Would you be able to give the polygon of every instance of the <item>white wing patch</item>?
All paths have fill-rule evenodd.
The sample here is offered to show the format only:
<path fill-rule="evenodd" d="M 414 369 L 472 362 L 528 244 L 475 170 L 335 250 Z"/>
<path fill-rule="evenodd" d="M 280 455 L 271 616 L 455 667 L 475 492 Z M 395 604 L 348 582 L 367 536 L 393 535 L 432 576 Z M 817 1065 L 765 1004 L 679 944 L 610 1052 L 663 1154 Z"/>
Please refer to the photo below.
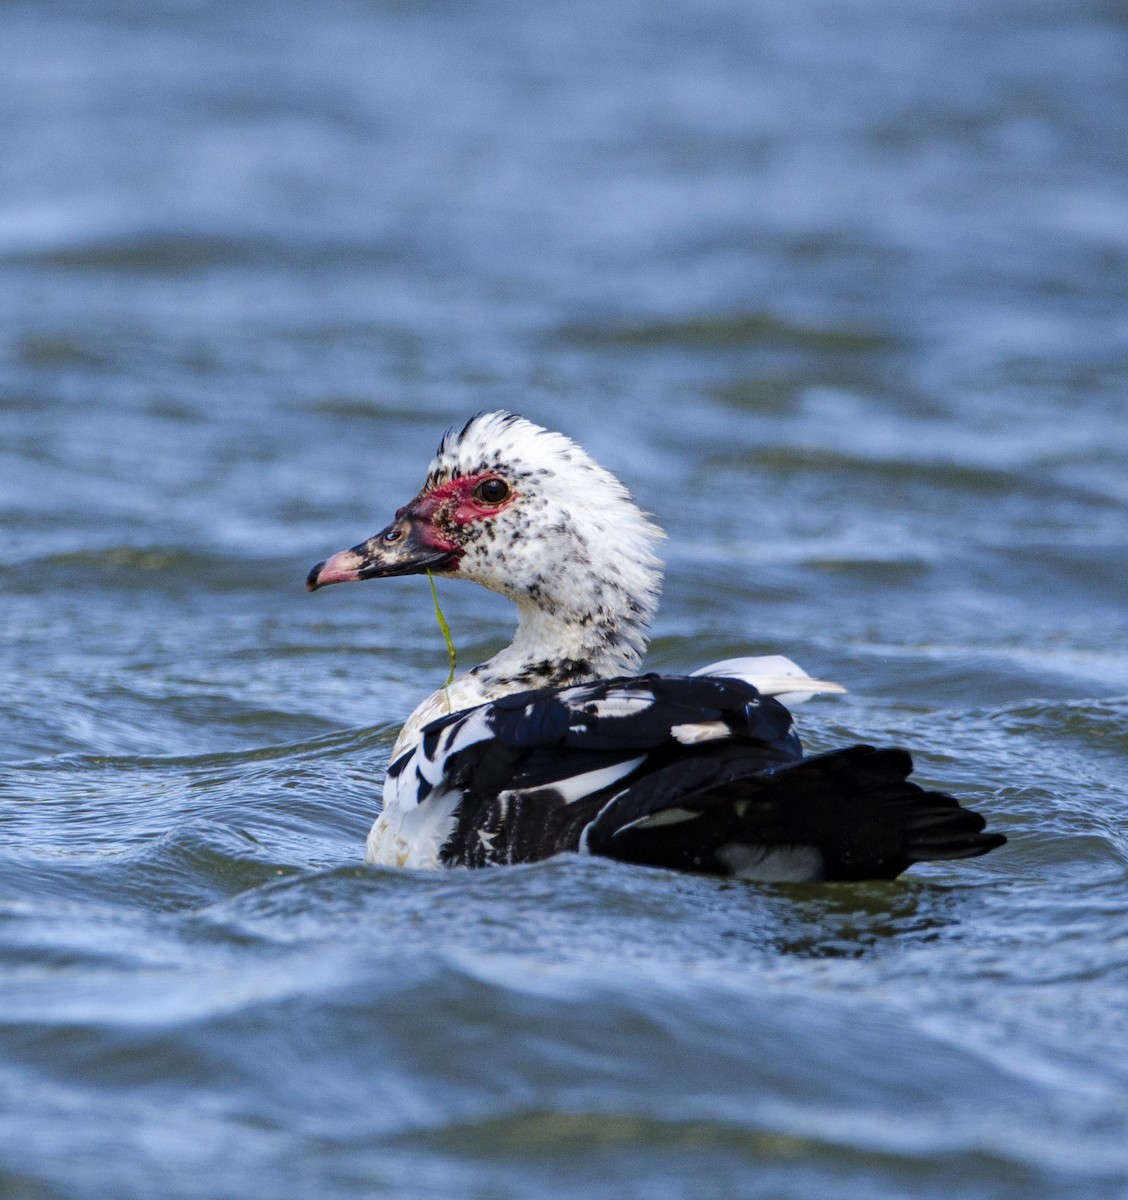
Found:
<path fill-rule="evenodd" d="M 456 823 L 455 814 L 463 792 L 445 787 L 446 766 L 451 755 L 493 736 L 483 709 L 475 709 L 443 730 L 436 745 L 433 759 L 425 753 L 420 741 L 394 773 L 390 771 L 385 780 L 383 809 L 370 831 L 366 844 L 365 861 L 372 864 L 423 868 L 438 868 L 440 851 L 453 832 Z"/>
<path fill-rule="evenodd" d="M 616 835 L 629 830 L 648 829 L 677 824 L 696 819 L 702 816 L 703 812 L 690 810 L 678 807 L 671 807 L 637 819 L 622 826 L 616 831 Z"/>
<path fill-rule="evenodd" d="M 411 805 L 418 802 L 419 781 L 423 780 L 432 787 L 440 787 L 444 780 L 447 759 L 470 746 L 493 737 L 484 708 L 469 711 L 464 718 L 451 724 L 441 733 L 433 759 L 425 754 L 421 742 L 410 752 L 407 762 L 394 775 L 389 773 L 385 785 L 385 805 Z M 393 759 L 393 766 L 401 760 Z"/>
<path fill-rule="evenodd" d="M 684 745 L 690 745 L 727 738 L 731 736 L 731 730 L 723 721 L 712 721 L 694 724 L 683 724 L 671 726 L 670 732 L 674 739 Z"/>
<path fill-rule="evenodd" d="M 729 843 L 717 848 L 715 855 L 718 861 L 728 867 L 733 877 L 746 881 L 766 883 L 800 883 L 821 881 L 825 874 L 825 864 L 822 853 L 813 845 L 791 845 L 771 847 L 754 844 Z"/>
<path fill-rule="evenodd" d="M 754 687 L 763 695 L 784 699 L 788 705 L 803 703 L 816 694 L 838 694 L 847 691 L 841 684 L 814 679 L 793 661 L 781 655 L 737 658 L 720 661 L 694 671 L 692 675 L 741 679 Z"/>
<path fill-rule="evenodd" d="M 624 778 L 637 768 L 645 759 L 644 755 L 589 772 L 548 783 L 536 788 L 522 789 L 523 794 L 533 796 L 540 792 L 551 792 L 559 795 L 565 803 L 573 803 L 601 791 Z"/>
<path fill-rule="evenodd" d="M 460 752 L 470 746 L 493 738 L 493 731 L 488 720 L 489 711 L 488 707 L 480 707 L 471 711 L 462 719 L 443 732 L 440 741 L 440 753 L 443 759 Z"/>
<path fill-rule="evenodd" d="M 599 719 L 611 719 L 631 717 L 643 711 L 654 703 L 654 695 L 650 691 L 611 692 L 604 699 L 586 702 L 579 706 L 584 714 Z"/>

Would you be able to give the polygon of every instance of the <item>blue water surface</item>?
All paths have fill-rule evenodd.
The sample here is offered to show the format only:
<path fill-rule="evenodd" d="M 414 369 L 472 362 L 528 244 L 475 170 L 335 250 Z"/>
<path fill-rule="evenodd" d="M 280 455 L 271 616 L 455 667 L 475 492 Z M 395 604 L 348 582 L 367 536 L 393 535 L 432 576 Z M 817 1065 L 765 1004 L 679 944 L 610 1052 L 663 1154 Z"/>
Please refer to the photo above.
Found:
<path fill-rule="evenodd" d="M 759 0 L 519 4 L 511 0 L 330 0 L 317 4 L 11 0 L 0 9 L 0 1194 L 25 1200 L 345 1198 L 1124 1198 L 1128 1183 L 1128 12 L 1114 0 Z M 377 531 L 416 490 L 442 430 L 498 406 L 566 431 L 620 476 L 667 530 L 668 583 L 648 663 L 680 671 L 736 653 L 785 653 L 851 691 L 801 710 L 801 732 L 812 750 L 858 740 L 911 747 L 922 781 L 957 793 L 1011 839 L 987 859 L 922 867 L 891 885 L 755 886 L 569 858 L 517 869 L 434 875 L 362 867 L 362 849 L 398 723 L 447 671 L 425 581 L 411 578 L 305 595 L 309 566 Z M 504 645 L 513 619 L 503 600 L 452 582 L 441 594 L 464 665 Z"/>

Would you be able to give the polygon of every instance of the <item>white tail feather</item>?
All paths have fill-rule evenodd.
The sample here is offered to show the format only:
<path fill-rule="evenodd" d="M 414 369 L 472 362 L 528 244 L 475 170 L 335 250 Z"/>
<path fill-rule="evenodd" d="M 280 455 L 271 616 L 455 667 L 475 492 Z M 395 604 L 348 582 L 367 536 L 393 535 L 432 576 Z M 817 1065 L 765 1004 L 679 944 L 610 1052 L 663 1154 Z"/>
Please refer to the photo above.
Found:
<path fill-rule="evenodd" d="M 778 698 L 785 697 L 789 705 L 802 703 L 818 694 L 839 694 L 847 691 L 843 686 L 833 682 L 814 679 L 793 661 L 781 655 L 734 658 L 715 663 L 691 672 L 696 676 L 716 676 L 741 679 L 755 687 L 761 694 Z"/>

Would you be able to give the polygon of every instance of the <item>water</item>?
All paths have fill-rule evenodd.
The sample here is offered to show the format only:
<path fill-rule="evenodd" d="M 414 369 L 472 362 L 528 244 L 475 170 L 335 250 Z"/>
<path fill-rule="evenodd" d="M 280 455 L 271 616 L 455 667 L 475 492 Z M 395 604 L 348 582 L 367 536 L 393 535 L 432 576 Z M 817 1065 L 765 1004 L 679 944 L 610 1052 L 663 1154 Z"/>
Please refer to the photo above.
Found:
<path fill-rule="evenodd" d="M 13 3 L 0 7 L 0 808 L 0 1195 L 26 1198 L 275 1197 L 1119 1197 L 1128 1195 L 1128 417 L 1128 13 L 1114 0 L 852 3 L 397 4 Z M 982 861 L 920 869 L 890 886 L 756 887 L 568 859 L 503 871 L 431 877 L 358 865 L 397 724 L 447 669 L 424 580 L 303 592 L 313 562 L 376 531 L 414 490 L 443 428 L 498 405 L 567 431 L 621 475 L 667 529 L 669 580 L 649 662 L 674 671 L 737 653 L 784 653 L 852 690 L 802 710 L 803 735 L 814 750 L 857 739 L 912 746 L 921 775 L 987 813 L 1011 844 Z M 496 651 L 512 629 L 504 602 L 451 583 L 441 593 L 464 663 Z"/>

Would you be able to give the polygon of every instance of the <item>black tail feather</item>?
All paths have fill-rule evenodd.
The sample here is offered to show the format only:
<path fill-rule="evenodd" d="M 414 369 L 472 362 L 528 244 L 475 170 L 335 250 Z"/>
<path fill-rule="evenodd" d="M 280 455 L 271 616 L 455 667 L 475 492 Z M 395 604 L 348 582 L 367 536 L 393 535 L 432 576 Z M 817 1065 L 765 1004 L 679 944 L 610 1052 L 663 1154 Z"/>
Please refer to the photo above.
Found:
<path fill-rule="evenodd" d="M 592 852 L 635 862 L 722 874 L 743 873 L 749 878 L 771 878 L 774 869 L 780 878 L 799 878 L 796 863 L 809 864 L 811 880 L 892 879 L 914 863 L 978 857 L 1006 843 L 1004 835 L 985 832 L 985 818 L 943 793 L 925 790 L 908 780 L 913 760 L 904 750 L 858 745 L 763 770 L 762 763 L 744 777 L 735 777 L 729 764 L 724 782 L 704 785 L 702 770 L 686 771 L 687 789 L 679 794 L 673 774 L 661 782 L 662 804 L 629 788 L 604 808 L 589 829 L 588 844 Z M 746 873 L 735 869 L 734 862 L 755 864 Z M 675 773 L 677 762 L 664 769 Z"/>

